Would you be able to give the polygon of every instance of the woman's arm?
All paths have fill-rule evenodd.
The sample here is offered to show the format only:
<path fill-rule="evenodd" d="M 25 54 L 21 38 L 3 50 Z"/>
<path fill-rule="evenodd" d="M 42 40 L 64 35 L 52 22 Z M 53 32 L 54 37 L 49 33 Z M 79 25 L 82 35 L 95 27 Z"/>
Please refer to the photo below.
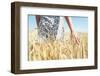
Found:
<path fill-rule="evenodd" d="M 40 16 L 38 15 L 36 15 L 36 20 L 37 26 L 39 26 Z"/>
<path fill-rule="evenodd" d="M 65 16 L 65 18 L 70 29 L 71 33 L 71 38 L 74 38 L 75 41 L 78 45 L 80 41 L 78 37 L 75 35 L 73 25 L 71 19 L 67 16 Z"/>
<path fill-rule="evenodd" d="M 67 22 L 70 29 L 71 33 L 74 32 L 73 28 L 72 24 L 73 26 L 71 19 L 67 16 L 65 16 L 65 18 Z"/>

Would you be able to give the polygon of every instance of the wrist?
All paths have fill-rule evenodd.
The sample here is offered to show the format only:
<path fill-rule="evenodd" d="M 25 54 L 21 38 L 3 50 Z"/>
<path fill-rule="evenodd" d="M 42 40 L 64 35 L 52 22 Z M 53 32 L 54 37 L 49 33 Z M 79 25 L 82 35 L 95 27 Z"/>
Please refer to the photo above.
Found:
<path fill-rule="evenodd" d="M 71 33 L 74 33 L 73 29 L 72 31 L 71 29 Z"/>

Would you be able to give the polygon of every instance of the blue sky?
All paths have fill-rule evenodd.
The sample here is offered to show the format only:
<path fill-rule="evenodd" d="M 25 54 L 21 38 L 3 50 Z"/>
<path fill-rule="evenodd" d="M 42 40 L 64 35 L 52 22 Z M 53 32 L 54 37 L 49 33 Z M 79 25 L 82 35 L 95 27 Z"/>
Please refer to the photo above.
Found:
<path fill-rule="evenodd" d="M 74 29 L 76 32 L 87 32 L 88 30 L 88 17 L 83 17 L 75 16 L 71 16 L 72 21 Z M 29 15 L 28 18 L 28 22 L 29 30 L 31 30 L 35 28 L 37 28 L 37 26 L 35 16 L 31 15 Z M 69 30 L 69 28 L 65 20 L 64 21 L 64 27 L 68 32 Z"/>
<path fill-rule="evenodd" d="M 29 30 L 31 30 L 35 28 L 37 28 L 37 26 L 35 16 L 31 15 L 29 15 L 28 18 L 28 22 Z"/>

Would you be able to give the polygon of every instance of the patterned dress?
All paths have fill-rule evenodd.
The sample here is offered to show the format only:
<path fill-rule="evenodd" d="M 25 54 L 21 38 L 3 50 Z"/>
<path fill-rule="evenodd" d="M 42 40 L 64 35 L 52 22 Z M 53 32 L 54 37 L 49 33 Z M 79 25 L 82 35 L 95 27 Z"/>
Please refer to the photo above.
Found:
<path fill-rule="evenodd" d="M 47 39 L 51 40 L 55 40 L 56 39 L 57 31 L 59 26 L 60 18 L 59 16 L 40 16 L 40 21 L 38 27 L 38 33 L 39 37 L 43 39 L 44 40 L 49 40 Z"/>

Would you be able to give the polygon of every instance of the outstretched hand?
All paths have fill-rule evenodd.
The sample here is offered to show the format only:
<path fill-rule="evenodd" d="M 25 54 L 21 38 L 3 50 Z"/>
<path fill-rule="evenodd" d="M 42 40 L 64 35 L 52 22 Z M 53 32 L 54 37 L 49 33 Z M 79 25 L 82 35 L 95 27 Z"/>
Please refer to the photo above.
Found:
<path fill-rule="evenodd" d="M 79 37 L 77 36 L 75 32 L 71 32 L 71 38 L 75 43 L 79 45 L 80 41 Z"/>

